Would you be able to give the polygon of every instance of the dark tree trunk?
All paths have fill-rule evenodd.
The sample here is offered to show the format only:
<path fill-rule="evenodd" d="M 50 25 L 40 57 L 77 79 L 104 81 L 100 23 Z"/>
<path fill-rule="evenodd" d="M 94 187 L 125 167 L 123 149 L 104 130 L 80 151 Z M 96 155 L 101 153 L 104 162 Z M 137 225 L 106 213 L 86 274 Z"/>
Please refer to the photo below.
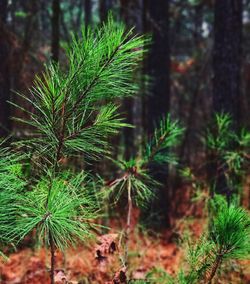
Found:
<path fill-rule="evenodd" d="M 221 113 L 222 112 L 229 113 L 232 117 L 235 130 L 238 129 L 240 121 L 240 98 L 241 64 L 241 50 L 242 28 L 242 0 L 221 0 L 215 2 L 214 36 L 214 42 L 213 65 L 214 72 L 213 91 L 213 111 Z M 226 195 L 229 201 L 234 190 L 235 189 L 229 187 L 224 172 L 226 169 L 222 166 L 222 162 L 217 157 L 213 157 L 216 161 L 216 165 L 212 164 L 210 171 L 210 176 L 214 181 L 215 192 Z"/>
<path fill-rule="evenodd" d="M 236 124 L 240 123 L 240 92 L 241 54 L 242 24 L 242 0 L 221 0 L 215 2 L 214 36 L 214 44 L 213 65 L 214 73 L 213 108 L 215 112 L 226 112 L 231 114 Z"/>
<path fill-rule="evenodd" d="M 108 13 L 113 7 L 114 4 L 116 0 L 99 0 L 99 9 L 100 21 L 105 21 L 107 17 Z"/>
<path fill-rule="evenodd" d="M 53 0 L 52 5 L 52 29 L 51 48 L 51 56 L 53 61 L 58 62 L 59 58 L 59 51 L 60 33 L 60 0 Z"/>
<path fill-rule="evenodd" d="M 92 1 L 90 0 L 85 0 L 84 5 L 84 9 L 85 13 L 84 15 L 85 25 L 87 26 L 91 24 L 92 18 Z"/>
<path fill-rule="evenodd" d="M 1 61 L 0 68 L 0 137 L 6 136 L 10 130 L 10 106 L 8 102 L 7 102 L 10 98 L 10 72 L 9 68 L 10 62 L 9 64 L 10 50 L 10 43 L 8 39 L 8 35 L 5 26 L 7 14 L 7 1 L 1 1 L 0 8 L 0 17 L 1 15 L 0 24 L 0 63 Z"/>
<path fill-rule="evenodd" d="M 145 30 L 152 33 L 152 44 L 149 51 L 148 57 L 146 60 L 146 72 L 150 78 L 150 92 L 146 106 L 147 119 L 146 124 L 147 133 L 152 134 L 156 122 L 169 111 L 170 97 L 170 59 L 169 36 L 168 38 L 169 30 L 169 25 L 168 12 L 169 6 L 168 1 L 161 0 L 156 5 L 153 1 L 145 0 Z"/>
<path fill-rule="evenodd" d="M 137 97 L 125 99 L 123 105 L 124 113 L 126 113 L 126 122 L 135 126 L 135 129 L 129 128 L 124 128 L 123 132 L 125 148 L 125 158 L 128 159 L 135 155 L 137 150 L 138 150 L 136 146 L 140 144 L 140 142 L 142 135 L 142 103 L 141 96 L 137 96 Z M 143 32 L 143 19 L 142 15 L 143 5 L 142 0 L 120 0 L 120 11 L 121 19 L 125 22 L 128 29 L 135 27 L 135 33 L 140 34 Z M 135 73 L 135 77 L 140 75 Z M 139 80 L 141 78 L 136 78 Z"/>
<path fill-rule="evenodd" d="M 38 10 L 38 2 L 35 0 L 30 1 L 24 2 L 24 8 L 27 15 L 25 22 L 24 31 L 24 33 L 21 46 L 18 52 L 18 56 L 16 61 L 15 62 L 15 67 L 13 71 L 12 69 L 12 75 L 13 79 L 11 87 L 15 90 L 20 88 L 22 85 L 22 74 L 25 64 L 25 60 L 30 48 L 35 35 L 36 25 L 37 16 Z"/>
<path fill-rule="evenodd" d="M 7 18 L 7 14 L 8 0 L 1 0 L 0 3 L 0 14 L 1 20 L 4 24 L 6 22 Z"/>
<path fill-rule="evenodd" d="M 144 127 L 149 136 L 152 136 L 156 124 L 162 117 L 166 115 L 169 110 L 170 100 L 170 58 L 169 35 L 169 1 L 164 0 L 160 0 L 156 3 L 150 0 L 144 0 L 144 28 L 146 33 L 152 33 L 152 41 L 147 58 L 145 58 L 145 72 L 149 77 L 149 93 L 144 103 Z M 163 186 L 158 195 L 158 199 L 152 205 L 152 210 L 157 211 L 163 218 L 163 224 L 169 226 L 170 224 L 169 218 L 165 217 L 170 207 L 169 197 L 170 198 L 168 190 L 166 189 L 168 169 L 166 167 L 163 171 L 158 167 L 156 166 L 151 169 L 156 179 L 161 182 Z"/>

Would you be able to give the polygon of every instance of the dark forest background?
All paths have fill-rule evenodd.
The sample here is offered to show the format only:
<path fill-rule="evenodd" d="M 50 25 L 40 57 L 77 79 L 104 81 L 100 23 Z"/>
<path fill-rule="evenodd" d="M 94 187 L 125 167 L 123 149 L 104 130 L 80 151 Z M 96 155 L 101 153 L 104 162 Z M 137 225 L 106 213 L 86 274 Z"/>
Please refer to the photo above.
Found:
<path fill-rule="evenodd" d="M 3 252 L 11 252 L 10 261 L 0 265 L 0 283 L 49 283 L 47 272 L 50 271 L 51 284 L 62 270 L 54 270 L 55 259 L 66 270 L 68 279 L 77 279 L 81 282 L 66 283 L 103 283 L 104 279 L 112 283 L 127 283 L 126 272 L 128 279 L 151 279 L 145 273 L 155 273 L 164 284 L 170 279 L 166 272 L 172 274 L 179 270 L 179 277 L 183 276 L 181 267 L 185 240 L 197 239 L 204 231 L 205 224 L 208 232 L 212 231 L 212 219 L 219 211 L 219 201 L 223 203 L 221 216 L 226 220 L 232 210 L 245 215 L 234 222 L 228 222 L 211 240 L 221 235 L 223 240 L 230 241 L 232 235 L 249 254 L 249 223 L 248 214 L 234 207 L 236 203 L 246 209 L 250 210 L 250 178 L 249 174 L 250 146 L 250 0 L 0 0 L 0 142 L 5 146 L 19 145 L 12 143 L 28 137 L 27 141 L 36 135 L 34 130 L 12 117 L 24 119 L 39 108 L 27 101 L 32 97 L 30 93 L 35 77 L 41 75 L 51 60 L 61 68 L 55 71 L 65 70 L 68 63 L 64 48 L 71 40 L 72 33 L 80 36 L 83 24 L 94 29 L 113 17 L 116 22 L 123 22 L 128 31 L 132 28 L 135 35 L 148 35 L 151 40 L 145 40 L 143 58 L 133 75 L 133 81 L 139 82 L 136 96 L 115 96 L 125 121 L 135 127 L 124 127 L 119 135 L 109 139 L 113 147 L 111 156 L 89 162 L 85 155 L 59 156 L 65 136 L 58 132 L 58 150 L 54 166 L 54 175 L 65 167 L 76 172 L 83 169 L 94 176 L 93 182 L 89 178 L 88 183 L 103 194 L 109 188 L 115 187 L 121 181 L 127 182 L 128 199 L 123 197 L 111 208 L 110 199 L 105 199 L 101 209 L 105 211 L 103 219 L 97 221 L 106 226 L 100 230 L 108 247 L 108 262 L 117 248 L 113 239 L 117 228 L 123 228 L 116 253 L 120 254 L 119 247 L 124 237 L 126 259 L 130 248 L 131 265 L 124 261 L 122 271 L 119 256 L 117 270 L 111 265 L 110 271 L 102 271 L 101 260 L 105 259 L 92 243 L 69 249 L 66 254 L 55 251 L 54 242 L 49 228 L 51 256 L 50 266 L 44 250 L 34 250 L 35 229 L 24 239 L 16 251 L 11 243 Z M 204 261 L 204 271 L 211 267 L 210 284 L 225 256 L 219 251 L 210 267 L 205 263 L 211 252 L 201 236 L 196 247 L 190 248 L 196 253 L 190 275 Z M 131 178 L 141 180 L 143 171 L 150 175 L 148 181 L 151 194 L 147 206 L 138 209 L 131 197 Z M 224 270 L 220 283 L 250 283 L 249 261 L 242 261 L 243 268 L 239 268 L 238 262 L 230 262 L 229 270 Z M 31 185 L 37 174 L 32 168 L 37 156 L 33 156 L 22 164 L 21 170 Z M 169 113 L 174 122 L 163 131 L 164 135 L 157 135 L 160 120 L 167 122 Z M 142 162 L 148 146 L 155 139 L 156 152 L 152 149 L 145 166 Z M 53 215 L 47 210 L 48 198 L 46 203 L 46 213 L 38 224 L 45 222 Z M 131 48 L 126 54 L 140 54 L 141 48 Z M 159 155 L 165 162 L 154 163 L 150 158 Z M 50 180 L 48 199 L 53 185 L 53 175 L 48 172 Z M 161 152 L 161 144 L 167 143 L 168 134 L 172 140 Z M 114 282 L 117 277 L 126 276 L 124 281 Z M 64 109 L 63 104 L 61 114 L 65 130 Z M 102 95 L 98 102 L 105 104 L 106 97 Z M 195 281 L 178 283 L 202 283 L 198 277 Z M 0 213 L 1 217 L 9 218 L 8 213 Z M 62 183 L 67 188 L 68 175 Z M 140 194 L 135 185 L 133 195 Z M 234 271 L 234 275 L 230 277 L 228 271 Z M 247 226 L 242 220 L 247 216 Z M 141 190 L 147 189 L 142 182 Z M 28 216 L 19 214 L 25 220 Z M 11 279 L 15 282 L 1 282 Z M 165 270 L 157 270 L 161 265 Z M 12 167 L 6 166 L 11 173 Z M 121 51 L 119 45 L 115 51 Z M 29 187 L 24 189 L 29 193 Z"/>
<path fill-rule="evenodd" d="M 135 74 L 135 78 L 141 80 L 137 98 L 125 99 L 122 103 L 122 108 L 128 122 L 137 127 L 127 129 L 113 142 L 120 145 L 125 157 L 133 156 L 144 136 L 151 135 L 156 122 L 169 111 L 174 118 L 178 118 L 186 129 L 181 142 L 176 151 L 182 168 L 186 165 L 199 169 L 201 164 L 205 163 L 208 154 L 201 137 L 215 112 L 226 112 L 231 114 L 236 129 L 243 125 L 249 128 L 250 84 L 250 1 L 232 0 L 159 0 L 155 1 L 145 0 L 52 0 L 0 0 L 0 97 L 0 137 L 11 136 L 16 139 L 28 134 L 30 130 L 11 120 L 12 116 L 24 116 L 20 111 L 13 110 L 7 101 L 13 101 L 19 105 L 23 103 L 15 92 L 27 92 L 36 74 L 42 72 L 46 62 L 51 59 L 63 66 L 66 62 L 62 45 L 71 40 L 71 33 L 80 33 L 81 24 L 96 26 L 106 19 L 110 10 L 117 21 L 123 21 L 128 29 L 134 27 L 134 33 L 151 35 L 152 41 L 144 58 L 143 63 Z M 177 173 L 179 168 L 171 166 L 160 179 L 168 182 L 168 189 L 162 194 L 166 195 L 159 207 L 171 208 L 165 201 L 177 195 L 180 182 Z M 100 169 L 106 169 L 104 160 Z"/>

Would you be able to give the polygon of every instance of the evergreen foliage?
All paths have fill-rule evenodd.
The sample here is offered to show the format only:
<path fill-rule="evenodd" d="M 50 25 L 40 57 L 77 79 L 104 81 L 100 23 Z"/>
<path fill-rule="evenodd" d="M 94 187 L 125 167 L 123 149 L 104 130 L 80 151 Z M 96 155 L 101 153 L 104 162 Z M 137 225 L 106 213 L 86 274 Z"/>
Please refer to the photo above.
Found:
<path fill-rule="evenodd" d="M 30 115 L 30 120 L 18 119 L 34 128 L 35 137 L 22 142 L 36 155 L 53 165 L 63 156 L 69 156 L 78 152 L 84 153 L 86 157 L 95 159 L 104 154 L 108 154 L 110 149 L 107 139 L 110 135 L 117 134 L 120 128 L 126 126 L 118 114 L 118 107 L 115 103 L 116 99 L 134 94 L 137 88 L 136 84 L 132 83 L 133 72 L 143 53 L 143 46 L 147 40 L 141 36 L 132 36 L 132 30 L 125 32 L 125 27 L 121 24 L 116 24 L 111 17 L 99 29 L 83 28 L 80 37 L 73 36 L 72 41 L 66 48 L 66 53 L 69 65 L 65 71 L 60 66 L 52 62 L 47 67 L 42 77 L 37 77 L 34 87 L 30 89 L 31 97 L 20 95 L 30 103 L 34 112 L 25 111 Z"/>
<path fill-rule="evenodd" d="M 228 205 L 226 200 L 221 196 L 216 196 L 211 202 L 211 206 L 214 208 L 210 226 L 197 242 L 188 242 L 187 259 L 188 267 L 180 270 L 176 277 L 172 277 L 162 269 L 154 269 L 147 275 L 148 279 L 157 279 L 156 283 L 170 283 L 187 284 L 204 283 L 209 284 L 212 280 L 225 261 L 232 259 L 250 259 L 250 217 L 248 212 L 234 204 Z"/>
<path fill-rule="evenodd" d="M 167 163 L 176 164 L 178 159 L 173 155 L 173 151 L 169 151 L 179 144 L 184 131 L 184 128 L 180 126 L 179 120 L 171 120 L 170 115 L 166 115 L 166 117 L 163 117 L 159 124 L 155 129 L 153 137 L 150 139 L 146 145 L 144 154 L 143 159 L 144 159 L 143 163 L 145 164 L 155 163 L 162 164 Z"/>
<path fill-rule="evenodd" d="M 217 113 L 215 116 L 214 124 L 206 130 L 205 140 L 203 141 L 208 150 L 208 159 L 206 165 L 206 169 L 209 169 L 209 173 L 206 179 L 199 177 L 199 170 L 204 169 L 203 165 L 197 170 L 186 167 L 180 171 L 181 175 L 192 183 L 195 197 L 192 199 L 197 201 L 203 199 L 209 202 L 209 196 L 206 192 L 206 189 L 209 188 L 211 197 L 215 192 L 216 186 L 221 187 L 221 193 L 226 194 L 229 201 L 236 199 L 240 200 L 242 190 L 243 180 L 249 168 L 249 160 L 250 156 L 249 152 L 250 146 L 250 133 L 246 128 L 242 128 L 236 131 L 231 116 L 226 113 Z M 216 185 L 219 179 L 224 181 L 220 185 Z"/>
<path fill-rule="evenodd" d="M 218 174 L 223 170 L 227 186 L 231 189 L 232 193 L 240 192 L 241 185 L 241 181 L 242 177 L 246 170 L 249 165 L 249 161 L 250 137 L 250 132 L 243 128 L 238 131 L 234 128 L 232 119 L 230 115 L 226 113 L 217 113 L 215 116 L 215 123 L 212 128 L 207 129 L 206 143 L 208 148 L 211 152 L 214 160 L 210 161 L 212 164 L 217 163 L 212 167 L 217 167 Z M 214 183 L 218 177 L 215 177 L 215 181 L 210 181 L 213 189 L 213 183 Z"/>
<path fill-rule="evenodd" d="M 16 218 L 13 207 L 16 202 L 17 196 L 22 193 L 26 183 L 23 176 L 22 169 L 22 160 L 23 156 L 18 155 L 18 153 L 14 153 L 8 148 L 2 148 L 0 151 L 0 246 L 10 242 L 10 239 L 6 236 L 13 228 L 13 226 L 16 226 Z M 0 255 L 4 256 L 1 252 Z"/>
<path fill-rule="evenodd" d="M 166 115 L 160 122 L 158 127 L 155 129 L 153 138 L 149 139 L 146 144 L 142 157 L 140 155 L 127 161 L 123 160 L 114 161 L 119 168 L 120 173 L 120 177 L 113 180 L 107 183 L 107 192 L 110 198 L 112 196 L 117 203 L 123 194 L 127 197 L 127 202 L 128 208 L 126 228 L 124 230 L 124 258 L 122 261 L 125 268 L 127 269 L 128 265 L 128 244 L 131 227 L 131 220 L 133 203 L 140 207 L 143 207 L 148 205 L 156 190 L 160 185 L 153 177 L 150 168 L 153 164 L 165 165 L 171 163 L 176 163 L 176 158 L 172 155 L 170 151 L 172 147 L 176 146 L 182 134 L 184 129 L 180 126 L 178 121 L 171 120 L 169 115 Z"/>
<path fill-rule="evenodd" d="M 127 187 L 127 182 L 131 183 L 133 198 L 137 206 L 146 206 L 147 204 L 154 195 L 155 189 L 161 185 L 152 177 L 150 170 L 151 164 L 159 164 L 163 166 L 165 164 L 176 164 L 177 160 L 173 153 L 173 148 L 178 145 L 184 130 L 180 125 L 180 123 L 176 120 L 172 120 L 168 114 L 159 122 L 159 126 L 155 128 L 153 137 L 147 140 L 141 157 L 139 154 L 135 157 L 127 161 L 123 160 L 114 161 L 118 168 L 122 176 L 109 183 L 109 190 L 110 194 L 114 195 L 116 202 L 120 198 L 123 192 Z"/>
<path fill-rule="evenodd" d="M 16 215 L 16 219 L 10 231 L 6 234 L 6 238 L 20 241 L 35 228 L 39 243 L 49 245 L 49 234 L 50 234 L 56 247 L 61 250 L 65 249 L 68 245 L 73 245 L 76 240 L 84 240 L 91 235 L 91 227 L 90 222 L 97 218 L 97 209 L 92 196 L 86 191 L 84 186 L 86 175 L 80 172 L 78 175 L 71 177 L 58 177 L 53 179 L 51 185 L 48 177 L 43 177 L 33 189 L 31 192 L 17 196 L 14 207 Z"/>
<path fill-rule="evenodd" d="M 28 182 L 23 172 L 23 160 L 27 157 L 3 147 L 0 151 L 0 244 L 17 244 L 31 232 L 35 232 L 39 244 L 51 247 L 51 283 L 54 283 L 55 249 L 63 250 L 69 246 L 93 236 L 92 229 L 98 226 L 92 223 L 99 215 L 99 200 L 92 189 L 97 186 L 98 181 L 94 181 L 84 172 L 75 173 L 63 170 L 61 164 L 62 159 L 83 153 L 84 159 L 98 159 L 104 155 L 109 156 L 112 149 L 108 138 L 118 133 L 121 128 L 131 126 L 124 122 L 119 113 L 119 99 L 133 95 L 137 89 L 137 85 L 133 83 L 133 72 L 144 51 L 143 47 L 149 40 L 142 36 L 133 36 L 133 30 L 126 32 L 123 24 L 116 24 L 110 15 L 107 22 L 97 29 L 83 28 L 80 36 L 73 36 L 71 44 L 65 46 L 68 67 L 64 68 L 53 62 L 47 65 L 44 74 L 36 79 L 29 96 L 19 95 L 30 104 L 32 112 L 17 105 L 15 106 L 28 114 L 28 119 L 15 118 L 20 122 L 24 123 L 31 127 L 32 135 L 21 141 L 14 143 L 18 150 L 25 149 L 39 168 L 38 174 Z M 225 260 L 249 258 L 250 252 L 250 218 L 247 212 L 233 203 L 229 204 L 221 197 L 216 197 L 211 202 L 211 221 L 208 229 L 198 241 L 189 245 L 187 256 L 187 267 L 181 268 L 176 277 L 169 276 L 163 269 L 153 269 L 147 276 L 148 280 L 157 278 L 156 283 L 176 283 L 183 284 L 210 283 Z M 106 184 L 104 193 L 118 202 L 125 193 L 128 205 L 127 222 L 125 232 L 125 255 L 122 261 L 126 269 L 128 265 L 128 243 L 131 226 L 131 217 L 133 205 L 146 206 L 154 195 L 155 189 L 161 185 L 153 178 L 151 167 L 156 164 L 160 166 L 178 163 L 172 151 L 179 142 L 184 130 L 178 122 L 166 115 L 160 122 L 153 135 L 145 144 L 142 154 L 127 160 L 114 161 L 118 167 L 120 176 Z M 219 166 L 224 168 L 228 184 L 235 186 L 235 177 L 241 177 L 249 160 L 250 134 L 247 130 L 243 129 L 238 133 L 234 131 L 231 117 L 227 114 L 217 114 L 215 118 L 215 128 L 207 132 L 206 142 L 208 147 L 223 162 Z M 184 171 L 185 176 L 192 176 L 190 171 Z"/>
<path fill-rule="evenodd" d="M 144 51 L 143 47 L 147 41 L 143 36 L 133 36 L 133 30 L 126 32 L 124 25 L 115 23 L 110 15 L 107 22 L 95 30 L 83 27 L 81 36 L 73 36 L 70 44 L 65 47 L 68 64 L 68 68 L 63 68 L 58 64 L 52 62 L 46 66 L 46 70 L 41 77 L 37 77 L 29 96 L 19 95 L 30 104 L 32 112 L 17 105 L 13 104 L 27 114 L 27 119 L 15 118 L 20 122 L 27 124 L 31 129 L 32 135 L 14 144 L 19 149 L 24 149 L 32 158 L 38 167 L 38 175 L 33 179 L 28 191 L 20 192 L 16 176 L 10 175 L 10 173 L 18 170 L 17 166 L 7 168 L 9 175 L 7 179 L 0 180 L 0 186 L 6 187 L 0 193 L 3 197 L 4 208 L 11 203 L 5 212 L 1 206 L 0 212 L 1 222 L 0 226 L 1 238 L 9 242 L 19 242 L 27 235 L 35 229 L 39 242 L 49 246 L 51 251 L 51 283 L 54 283 L 55 257 L 55 248 L 63 249 L 77 240 L 83 240 L 91 235 L 92 221 L 98 216 L 96 198 L 89 188 L 93 185 L 91 180 L 90 186 L 85 173 L 63 175 L 63 170 L 61 164 L 62 159 L 75 155 L 79 153 L 84 154 L 84 159 L 96 159 L 110 154 L 111 146 L 107 139 L 112 135 L 117 134 L 122 127 L 127 126 L 119 114 L 118 99 L 133 95 L 137 89 L 137 85 L 133 81 L 133 73 Z M 6 186 L 11 188 L 12 192 L 7 192 Z M 8 212 L 12 218 L 7 220 Z"/>

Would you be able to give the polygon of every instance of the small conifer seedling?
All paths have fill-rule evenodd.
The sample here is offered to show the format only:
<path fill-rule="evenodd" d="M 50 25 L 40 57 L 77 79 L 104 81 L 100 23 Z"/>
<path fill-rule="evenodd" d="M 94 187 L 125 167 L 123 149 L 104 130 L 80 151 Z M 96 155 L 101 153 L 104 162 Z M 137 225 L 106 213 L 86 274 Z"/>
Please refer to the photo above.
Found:
<path fill-rule="evenodd" d="M 250 157 L 249 153 L 250 145 L 250 132 L 243 128 L 242 128 L 237 131 L 233 125 L 232 117 L 226 113 L 219 113 L 215 115 L 215 122 L 212 128 L 207 129 L 206 144 L 210 152 L 210 166 L 212 169 L 212 174 L 209 181 L 212 195 L 219 192 L 226 196 L 229 202 L 238 194 L 241 193 L 242 183 L 242 178 L 248 167 Z"/>
<path fill-rule="evenodd" d="M 84 154 L 84 159 L 97 159 L 105 155 L 109 155 L 111 149 L 108 139 L 126 125 L 119 115 L 118 107 L 115 102 L 117 98 L 133 95 L 137 88 L 133 81 L 133 71 L 143 54 L 145 41 L 144 36 L 132 36 L 132 30 L 126 32 L 123 24 L 116 24 L 110 16 L 107 22 L 97 29 L 83 28 L 80 36 L 73 36 L 72 41 L 66 48 L 68 67 L 64 68 L 53 62 L 47 65 L 44 73 L 41 77 L 37 77 L 29 96 L 20 95 L 31 105 L 32 112 L 24 109 L 30 119 L 16 119 L 32 129 L 32 135 L 15 144 L 18 149 L 22 148 L 32 156 L 32 165 L 37 165 L 33 184 L 28 191 L 19 195 L 15 203 L 16 220 L 13 221 L 12 229 L 4 234 L 7 239 L 19 241 L 32 231 L 35 230 L 38 239 L 50 247 L 51 255 L 51 283 L 54 283 L 55 257 L 55 249 L 62 249 L 78 240 L 83 240 L 91 234 L 91 228 L 90 221 L 96 218 L 96 205 L 89 193 L 86 174 L 82 172 L 75 174 L 68 172 L 66 175 L 62 165 L 62 161 L 77 154 Z"/>
<path fill-rule="evenodd" d="M 146 206 L 154 195 L 155 189 L 161 185 L 153 178 L 150 168 L 153 164 L 161 164 L 176 163 L 177 161 L 171 150 L 171 148 L 177 145 L 184 130 L 180 125 L 178 121 L 171 120 L 169 115 L 166 115 L 160 122 L 158 127 L 156 127 L 152 138 L 147 141 L 141 156 L 139 155 L 127 161 L 125 160 L 114 161 L 119 168 L 119 171 L 122 173 L 120 177 L 113 180 L 107 183 L 108 189 L 108 193 L 115 199 L 116 203 L 124 193 L 126 193 L 128 209 L 126 227 L 124 231 L 124 244 L 125 244 L 123 264 L 126 269 L 128 265 L 128 247 L 129 237 L 131 230 L 131 220 L 133 204 L 140 207 Z"/>
<path fill-rule="evenodd" d="M 171 276 L 165 271 L 163 269 L 155 268 L 148 274 L 147 279 L 152 281 L 152 283 L 177 284 L 197 284 L 202 283 L 207 284 L 211 284 L 218 271 L 226 261 L 236 259 L 250 259 L 250 217 L 248 212 L 242 208 L 232 203 L 229 205 L 224 197 L 216 195 L 211 201 L 213 214 L 210 225 L 206 230 L 198 241 L 188 243 L 187 256 L 187 265 L 180 269 L 176 277 Z"/>

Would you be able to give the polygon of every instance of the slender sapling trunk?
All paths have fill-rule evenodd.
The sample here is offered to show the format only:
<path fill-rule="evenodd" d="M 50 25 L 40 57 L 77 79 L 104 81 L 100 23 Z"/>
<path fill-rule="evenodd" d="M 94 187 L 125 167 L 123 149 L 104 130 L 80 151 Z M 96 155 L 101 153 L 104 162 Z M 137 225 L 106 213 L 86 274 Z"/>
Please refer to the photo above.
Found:
<path fill-rule="evenodd" d="M 223 257 L 221 253 L 219 252 L 217 256 L 216 257 L 215 262 L 213 266 L 207 282 L 207 284 L 211 284 L 214 277 L 216 273 L 222 262 Z"/>
<path fill-rule="evenodd" d="M 124 260 L 126 268 L 128 265 L 128 252 L 129 240 L 131 229 L 131 224 L 132 206 L 131 188 L 131 180 L 132 179 L 128 178 L 127 193 L 128 191 L 128 208 L 127 221 L 125 233 L 125 258 Z"/>
<path fill-rule="evenodd" d="M 51 256 L 51 267 L 50 274 L 51 284 L 54 284 L 55 283 L 54 279 L 55 269 L 55 245 L 53 239 L 53 238 L 50 232 L 49 233 L 49 241 Z"/>

